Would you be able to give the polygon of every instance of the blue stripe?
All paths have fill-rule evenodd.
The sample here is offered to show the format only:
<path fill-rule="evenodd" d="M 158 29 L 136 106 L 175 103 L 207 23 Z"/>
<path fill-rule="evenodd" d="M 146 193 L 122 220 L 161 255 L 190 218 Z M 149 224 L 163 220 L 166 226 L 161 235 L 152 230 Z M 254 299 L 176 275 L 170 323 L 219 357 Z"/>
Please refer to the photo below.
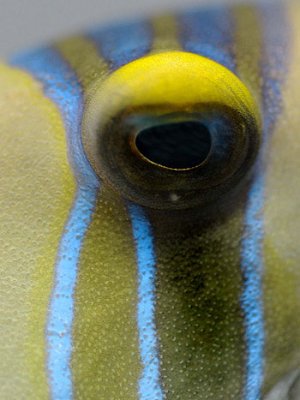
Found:
<path fill-rule="evenodd" d="M 82 90 L 77 77 L 73 71 L 54 49 L 50 48 L 43 48 L 20 55 L 12 59 L 12 64 L 25 69 L 43 84 L 45 94 L 58 105 L 65 122 L 69 156 L 78 184 L 82 186 L 90 186 L 94 187 L 98 185 L 98 179 L 85 154 L 83 147 L 81 133 L 81 122 L 83 111 L 83 97 Z"/>
<path fill-rule="evenodd" d="M 182 46 L 184 50 L 198 54 L 211 59 L 223 65 L 232 71 L 235 71 L 235 65 L 234 50 L 233 46 L 234 42 L 234 20 L 229 8 L 225 6 L 217 6 L 206 9 L 186 12 L 179 16 L 180 36 L 182 42 Z"/>
<path fill-rule="evenodd" d="M 138 271 L 138 292 L 137 321 L 140 353 L 143 369 L 138 384 L 139 400 L 161 400 L 164 398 L 162 389 L 160 383 L 160 368 L 157 333 L 156 334 L 155 317 L 156 304 L 155 297 L 155 285 L 156 273 L 155 254 L 151 228 L 150 224 L 141 207 L 130 203 L 129 210 L 136 247 Z M 136 59 L 145 55 L 150 51 L 152 43 L 152 31 L 149 23 L 140 22 L 117 26 L 113 29 L 90 32 L 89 37 L 93 40 L 102 56 L 110 66 L 112 71 Z"/>
<path fill-rule="evenodd" d="M 105 29 L 94 30 L 89 32 L 88 36 L 95 44 L 102 56 L 106 61 L 112 70 L 116 69 L 128 63 L 145 55 L 150 51 L 152 42 L 152 32 L 150 24 L 145 21 L 138 21 L 136 22 L 123 24 Z"/>
<path fill-rule="evenodd" d="M 245 395 L 245 400 L 256 400 L 260 399 L 260 393 L 263 377 L 264 339 L 265 341 L 262 289 L 262 281 L 263 263 L 262 252 L 263 230 L 263 220 L 261 214 L 264 202 L 264 177 L 260 175 L 255 180 L 249 192 L 249 197 L 245 215 L 245 223 L 244 238 L 242 242 L 242 250 L 241 267 L 244 279 L 243 292 L 241 296 L 241 304 L 244 314 L 245 331 L 247 352 L 246 372 Z"/>
<path fill-rule="evenodd" d="M 164 397 L 160 382 L 160 363 L 158 353 L 158 342 L 155 323 L 156 300 L 155 296 L 156 264 L 152 231 L 150 224 L 141 207 L 130 203 L 129 208 L 132 224 L 133 234 L 136 244 L 136 248 L 138 271 L 138 295 L 137 318 L 140 351 L 143 368 L 139 381 L 139 396 L 140 400 L 162 400 Z"/>
<path fill-rule="evenodd" d="M 52 396 L 53 400 L 68 400 L 73 398 L 72 375 L 70 365 L 72 353 L 72 332 L 74 316 L 74 291 L 75 291 L 80 253 L 85 234 L 90 224 L 96 200 L 96 191 L 86 191 L 80 188 L 77 192 L 74 204 L 65 227 L 64 233 L 61 239 L 56 266 L 55 282 L 51 297 L 47 326 L 48 358 L 48 368 L 50 375 L 50 381 Z"/>
<path fill-rule="evenodd" d="M 245 316 L 245 328 L 247 351 L 246 378 L 245 389 L 245 400 L 257 400 L 261 398 L 261 392 L 264 376 L 264 347 L 265 339 L 262 278 L 264 269 L 263 248 L 264 227 L 263 214 L 265 191 L 265 162 L 267 158 L 267 147 L 269 143 L 269 139 L 282 108 L 281 88 L 286 74 L 286 62 L 287 56 L 282 57 L 281 49 L 288 50 L 288 25 L 284 13 L 280 7 L 269 6 L 261 9 L 261 23 L 264 30 L 264 41 L 265 51 L 262 68 L 263 82 L 263 95 L 264 129 L 261 155 L 258 161 L 257 170 L 250 191 L 245 216 L 245 230 L 242 245 L 242 254 L 241 265 L 244 278 L 244 286 L 241 298 L 241 303 Z"/>
<path fill-rule="evenodd" d="M 83 241 L 91 220 L 99 187 L 99 182 L 84 154 L 81 139 L 81 121 L 83 109 L 83 98 L 81 88 L 74 73 L 53 49 L 48 48 L 36 51 L 20 56 L 12 60 L 13 64 L 28 71 L 43 84 L 46 95 L 57 104 L 64 119 L 66 128 L 69 156 L 78 185 L 76 196 L 62 235 L 59 247 L 55 270 L 55 278 L 51 297 L 46 330 L 48 351 L 47 366 L 49 374 L 49 382 L 52 400 L 71 400 L 73 396 L 72 374 L 70 365 L 72 352 L 72 333 L 74 314 L 74 294 L 76 283 L 80 253 Z"/>

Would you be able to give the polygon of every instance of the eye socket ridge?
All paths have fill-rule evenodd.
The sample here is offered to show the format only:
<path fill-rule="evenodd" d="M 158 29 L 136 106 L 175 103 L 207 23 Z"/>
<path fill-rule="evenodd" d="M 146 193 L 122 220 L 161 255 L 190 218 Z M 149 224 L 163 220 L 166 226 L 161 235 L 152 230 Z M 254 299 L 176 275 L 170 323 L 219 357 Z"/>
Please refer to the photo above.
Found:
<path fill-rule="evenodd" d="M 179 52 L 167 52 L 141 58 L 122 67 L 116 71 L 103 83 L 93 91 L 93 95 L 86 107 L 82 130 L 84 148 L 90 161 L 99 177 L 126 198 L 144 206 L 162 209 L 182 209 L 197 206 L 206 207 L 239 184 L 249 173 L 258 153 L 260 141 L 260 119 L 254 99 L 244 84 L 231 72 L 224 67 L 208 59 L 191 53 Z"/>

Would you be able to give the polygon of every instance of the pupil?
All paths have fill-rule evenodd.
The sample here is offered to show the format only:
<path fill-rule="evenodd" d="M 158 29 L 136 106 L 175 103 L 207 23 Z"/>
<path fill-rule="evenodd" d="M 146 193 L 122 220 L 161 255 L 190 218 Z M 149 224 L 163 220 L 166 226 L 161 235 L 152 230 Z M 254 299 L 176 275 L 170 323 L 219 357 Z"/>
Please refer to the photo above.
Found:
<path fill-rule="evenodd" d="M 162 166 L 174 169 L 186 169 L 195 167 L 201 164 L 207 157 L 211 148 L 211 136 L 209 131 L 204 124 L 197 121 L 184 121 L 186 122 L 171 123 L 150 127 L 139 132 L 136 138 L 136 144 L 137 148 L 142 155 L 151 161 Z"/>

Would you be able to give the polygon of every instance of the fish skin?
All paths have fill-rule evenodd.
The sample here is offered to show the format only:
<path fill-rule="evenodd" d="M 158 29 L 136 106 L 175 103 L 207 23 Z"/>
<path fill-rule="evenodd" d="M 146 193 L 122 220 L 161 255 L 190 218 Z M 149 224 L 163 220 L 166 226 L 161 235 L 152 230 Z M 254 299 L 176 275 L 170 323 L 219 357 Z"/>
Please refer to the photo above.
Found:
<path fill-rule="evenodd" d="M 207 400 L 295 400 L 300 398 L 300 280 L 299 259 L 300 141 L 297 137 L 299 122 L 300 5 L 295 1 L 273 3 L 261 1 L 255 4 L 209 6 L 90 30 L 81 35 L 63 38 L 48 46 L 24 52 L 0 64 L 0 360 L 0 399 Z M 132 143 L 126 147 L 127 133 L 157 124 L 194 117 L 201 118 L 215 132 L 220 160 L 216 168 L 209 157 L 206 166 L 184 171 L 167 170 L 142 157 Z M 229 149 L 236 156 L 226 159 Z"/>

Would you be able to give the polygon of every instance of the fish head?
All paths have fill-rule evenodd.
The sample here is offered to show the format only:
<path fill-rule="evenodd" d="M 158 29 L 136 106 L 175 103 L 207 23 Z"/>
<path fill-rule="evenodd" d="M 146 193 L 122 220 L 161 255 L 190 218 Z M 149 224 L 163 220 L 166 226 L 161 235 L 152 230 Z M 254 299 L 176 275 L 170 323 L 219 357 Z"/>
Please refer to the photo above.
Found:
<path fill-rule="evenodd" d="M 297 3 L 286 4 L 224 5 L 171 14 L 89 31 L 83 35 L 65 38 L 52 45 L 18 55 L 0 69 L 1 96 L 1 158 L 3 165 L 0 220 L 3 274 L 1 278 L 4 322 L 3 341 L 4 377 L 3 394 L 6 398 L 48 396 L 54 399 L 90 398 L 156 400 L 171 399 L 194 400 L 275 400 L 296 399 L 299 394 L 300 318 L 299 227 L 298 206 L 300 185 L 298 172 L 300 148 L 296 137 L 300 118 L 297 108 L 300 52 L 300 9 Z"/>

